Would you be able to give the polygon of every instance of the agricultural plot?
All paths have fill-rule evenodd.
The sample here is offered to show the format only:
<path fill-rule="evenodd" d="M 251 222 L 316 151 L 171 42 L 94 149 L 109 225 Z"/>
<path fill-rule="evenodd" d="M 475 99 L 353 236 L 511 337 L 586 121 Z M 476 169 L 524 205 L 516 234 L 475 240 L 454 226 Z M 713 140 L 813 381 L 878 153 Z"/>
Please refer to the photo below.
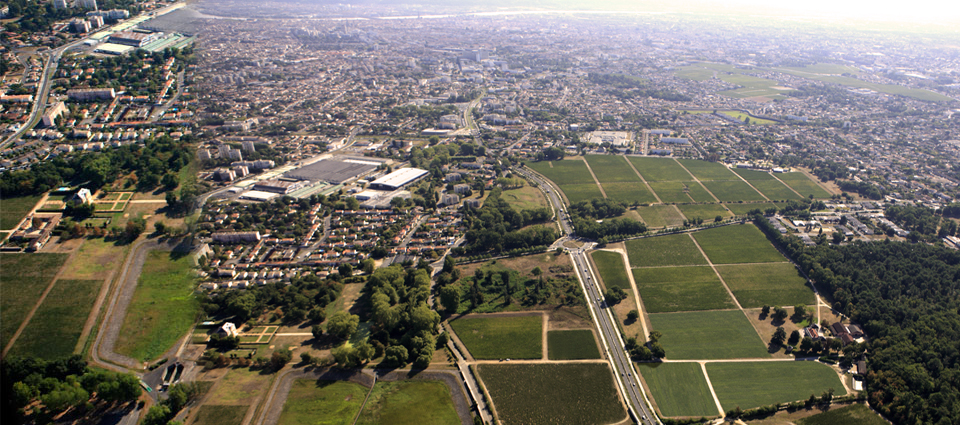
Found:
<path fill-rule="evenodd" d="M 781 93 L 775 89 L 736 89 L 738 90 L 722 91 L 717 94 L 726 95 L 732 97 L 750 97 L 759 96 L 778 95 Z M 772 120 L 757 117 L 738 111 L 722 111 L 721 113 L 748 124 L 757 125 L 762 125 L 777 124 L 777 122 Z"/>
<path fill-rule="evenodd" d="M 811 195 L 817 199 L 823 199 L 831 197 L 830 193 L 825 190 L 804 174 L 800 172 L 791 172 L 789 173 L 780 173 L 775 176 L 781 180 L 781 181 L 805 197 L 809 197 Z"/>
<path fill-rule="evenodd" d="M 540 315 L 533 316 L 497 317 L 462 317 L 449 322 L 463 344 L 475 359 L 542 359 L 542 329 L 543 321 Z"/>
<path fill-rule="evenodd" d="M 373 389 L 358 419 L 355 424 L 442 425 L 461 423 L 453 404 L 450 391 L 443 382 L 431 381 L 399 381 L 393 382 L 379 381 Z"/>
<path fill-rule="evenodd" d="M 691 173 L 698 179 L 702 181 L 707 180 L 731 180 L 736 178 L 728 168 L 720 164 L 706 161 L 689 159 L 679 159 L 678 161 Z"/>
<path fill-rule="evenodd" d="M 620 201 L 627 204 L 644 203 L 652 203 L 656 202 L 656 198 L 646 187 L 643 183 L 638 180 L 636 181 L 627 183 L 623 182 L 613 183 L 605 182 L 601 184 L 608 198 Z"/>
<path fill-rule="evenodd" d="M 0 339 L 4 348 L 22 322 L 25 317 L 39 299 L 43 291 L 59 270 L 67 258 L 66 254 L 31 253 L 33 254 L 0 254 L 0 268 L 3 272 L 3 279 L 0 279 Z"/>
<path fill-rule="evenodd" d="M 631 289 L 631 285 L 624 266 L 621 255 L 619 253 L 607 251 L 594 251 L 591 255 L 596 265 L 601 278 L 606 288 L 618 287 L 625 290 Z"/>
<path fill-rule="evenodd" d="M 915 89 L 899 85 L 891 84 L 883 84 L 864 81 L 856 78 L 848 77 L 837 75 L 819 75 L 808 72 L 803 72 L 786 68 L 773 68 L 777 71 L 814 80 L 838 84 L 858 88 L 864 88 L 884 93 L 903 96 L 923 101 L 939 102 L 952 101 L 952 98 L 928 90 L 920 89 Z"/>
<path fill-rule="evenodd" d="M 732 171 L 744 179 L 751 182 L 762 180 L 776 180 L 769 172 L 747 169 L 741 168 L 733 168 Z"/>
<path fill-rule="evenodd" d="M 770 357 L 765 345 L 745 316 L 740 310 L 725 310 L 723 311 L 710 311 L 650 314 L 649 318 L 654 330 L 660 331 L 663 335 L 660 341 L 665 350 L 667 358 L 675 360 L 688 359 L 766 358 Z"/>
<path fill-rule="evenodd" d="M 13 230 L 19 223 L 33 208 L 40 200 L 42 196 L 24 196 L 18 197 L 0 199 L 0 229 Z"/>
<path fill-rule="evenodd" d="M 796 423 L 799 425 L 888 425 L 889 423 L 866 405 L 862 404 L 854 404 L 849 406 L 832 408 L 831 410 L 808 417 L 799 419 Z"/>
<path fill-rule="evenodd" d="M 772 245 L 758 228 L 751 224 L 718 227 L 694 233 L 695 238 L 712 263 L 720 264 L 783 262 L 784 258 Z"/>
<path fill-rule="evenodd" d="M 806 286 L 806 280 L 791 263 L 770 263 L 766 264 L 734 265 L 721 265 L 716 268 L 743 308 L 755 308 L 767 305 L 772 306 L 781 305 L 814 304 L 814 295 L 810 287 Z"/>
<path fill-rule="evenodd" d="M 199 407 L 195 420 L 192 425 L 238 425 L 242 423 L 249 406 L 217 405 L 203 405 Z"/>
<path fill-rule="evenodd" d="M 679 68 L 675 73 L 675 76 L 679 78 L 688 79 L 698 81 L 705 81 L 713 77 L 713 72 L 714 71 L 695 66 L 687 66 Z"/>
<path fill-rule="evenodd" d="M 721 218 L 726 218 L 732 215 L 729 211 L 727 211 L 723 204 L 711 203 L 713 204 L 695 204 L 677 205 L 678 208 L 688 220 L 692 220 L 698 218 L 702 219 L 706 222 L 711 222 L 715 220 L 716 216 L 721 216 Z"/>
<path fill-rule="evenodd" d="M 605 363 L 587 364 L 483 364 L 478 366 L 478 372 L 492 398 L 500 419 L 506 424 L 561 423 L 565 424 L 612 423 L 625 419 L 626 415 L 619 401 L 611 372 Z"/>
<path fill-rule="evenodd" d="M 626 241 L 625 244 L 629 261 L 631 267 L 652 267 L 694 265 L 704 265 L 708 264 L 694 242 L 687 234 L 670 235 L 642 238 Z"/>
<path fill-rule="evenodd" d="M 700 416 L 711 417 L 719 414 L 702 371 L 698 363 L 668 363 L 650 364 L 637 364 L 638 372 L 649 387 L 658 408 L 662 415 L 668 417 L 691 416 Z"/>
<path fill-rule="evenodd" d="M 530 186 L 525 186 L 521 188 L 504 190 L 501 194 L 501 198 L 511 205 L 514 208 L 518 210 L 542 208 L 549 208 L 549 204 L 540 189 Z"/>
<path fill-rule="evenodd" d="M 574 160 L 548 161 L 537 162 L 529 164 L 529 167 L 542 174 L 558 185 L 562 186 L 566 185 L 585 184 L 595 184 L 595 181 L 583 161 L 579 159 Z"/>
<path fill-rule="evenodd" d="M 671 181 L 669 182 L 653 182 L 649 183 L 652 188 L 664 203 L 715 202 L 715 199 L 698 182 L 692 181 Z"/>
<path fill-rule="evenodd" d="M 808 398 L 812 394 L 818 395 L 832 388 L 837 396 L 847 394 L 836 372 L 828 366 L 817 362 L 798 362 L 741 362 L 707 363 L 706 369 L 716 394 L 725 411 L 736 408 L 747 409 L 778 403 L 791 402 Z"/>
<path fill-rule="evenodd" d="M 748 184 L 739 179 L 737 180 L 715 181 L 702 181 L 703 185 L 718 199 L 723 202 L 754 201 L 763 201 L 766 199 Z"/>
<path fill-rule="evenodd" d="M 739 216 L 746 215 L 750 210 L 758 209 L 762 212 L 768 208 L 775 207 L 774 203 L 764 202 L 758 203 L 728 203 L 724 204 L 730 211 L 732 213 Z"/>
<path fill-rule="evenodd" d="M 595 198 L 603 198 L 603 196 L 595 182 L 588 184 L 572 184 L 559 186 L 571 204 L 575 204 L 582 201 L 588 201 Z"/>
<path fill-rule="evenodd" d="M 578 330 L 557 330 L 548 332 L 548 356 L 550 360 L 567 360 L 596 359 L 600 359 L 600 353 L 593 335 L 592 331 L 588 329 L 582 329 Z"/>
<path fill-rule="evenodd" d="M 690 174 L 673 159 L 669 158 L 635 157 L 632 156 L 627 158 L 640 173 L 646 181 L 650 182 L 657 181 L 687 181 L 691 180 Z"/>
<path fill-rule="evenodd" d="M 584 156 L 597 179 L 600 183 L 616 182 L 635 182 L 640 183 L 640 179 L 623 157 L 618 155 L 590 155 Z"/>
<path fill-rule="evenodd" d="M 781 182 L 774 179 L 766 180 L 750 181 L 754 188 L 761 192 L 772 200 L 793 200 L 802 199 L 802 197 Z"/>
<path fill-rule="evenodd" d="M 636 211 L 649 228 L 673 227 L 681 225 L 684 219 L 682 215 L 674 206 L 668 205 L 653 205 L 645 207 L 638 207 Z"/>
<path fill-rule="evenodd" d="M 77 344 L 87 318 L 98 294 L 102 281 L 92 280 L 58 280 L 13 346 L 10 354 L 35 356 L 49 360 L 53 360 L 70 356 Z"/>
<path fill-rule="evenodd" d="M 637 284 L 640 295 L 646 309 L 650 313 L 660 313 L 684 311 L 713 310 L 736 308 L 713 269 L 706 266 L 700 267 L 673 267 L 643 268 L 633 269 L 634 279 Z"/>

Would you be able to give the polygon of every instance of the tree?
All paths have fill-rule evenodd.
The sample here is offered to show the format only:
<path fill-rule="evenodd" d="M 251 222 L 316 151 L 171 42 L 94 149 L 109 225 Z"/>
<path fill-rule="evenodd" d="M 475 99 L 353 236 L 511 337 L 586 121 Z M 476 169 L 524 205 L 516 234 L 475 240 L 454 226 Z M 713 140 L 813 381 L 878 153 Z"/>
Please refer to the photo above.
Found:
<path fill-rule="evenodd" d="M 804 321 L 803 320 L 806 314 L 806 306 L 801 304 L 797 304 L 799 305 L 794 306 L 794 311 L 792 317 L 792 319 L 796 322 Z"/>
<path fill-rule="evenodd" d="M 300 356 L 302 364 L 312 364 L 313 360 L 313 358 L 309 352 L 303 351 Z"/>
<path fill-rule="evenodd" d="M 318 307 L 313 307 L 308 314 L 308 318 L 315 323 L 319 323 L 323 322 L 326 318 L 326 312 L 324 308 Z"/>
<path fill-rule="evenodd" d="M 348 277 L 352 276 L 353 272 L 353 267 L 351 264 L 347 263 L 343 263 L 338 267 L 338 271 L 341 276 Z"/>
<path fill-rule="evenodd" d="M 408 355 L 407 349 L 402 346 L 388 346 L 385 351 L 385 356 L 383 362 L 387 367 L 403 367 L 407 363 Z"/>
<path fill-rule="evenodd" d="M 292 360 L 292 352 L 287 348 L 282 348 L 273 352 L 271 356 L 270 362 L 272 366 L 276 369 L 280 369 Z"/>
<path fill-rule="evenodd" d="M 128 221 L 125 226 L 124 231 L 124 235 L 126 239 L 130 241 L 134 240 L 141 235 L 145 228 L 145 221 L 141 218 L 137 217 Z"/>
<path fill-rule="evenodd" d="M 649 332 L 648 338 L 651 343 L 655 343 L 658 342 L 661 337 L 662 339 L 662 333 L 659 331 L 654 330 Z"/>
<path fill-rule="evenodd" d="M 634 309 L 635 310 L 630 310 L 627 315 L 627 319 L 626 323 L 632 323 L 639 319 L 639 314 L 638 310 Z"/>
<path fill-rule="evenodd" d="M 804 337 L 801 341 L 800 345 L 799 347 L 801 351 L 805 352 L 809 352 L 813 347 L 813 340 L 809 337 Z"/>
<path fill-rule="evenodd" d="M 440 300 L 447 314 L 456 314 L 459 310 L 461 295 L 460 287 L 455 285 L 448 285 L 441 288 L 439 292 Z"/>
<path fill-rule="evenodd" d="M 770 344 L 776 346 L 782 345 L 787 337 L 784 327 L 780 326 L 775 331 L 772 337 Z"/>
<path fill-rule="evenodd" d="M 315 339 L 319 339 L 322 337 L 323 333 L 323 328 L 319 325 L 313 325 L 311 328 L 311 332 L 314 338 Z"/>
<path fill-rule="evenodd" d="M 770 313 L 770 306 L 768 305 L 764 305 L 761 310 L 761 317 L 764 317 L 769 315 Z"/>
<path fill-rule="evenodd" d="M 173 413 L 170 408 L 165 405 L 153 405 L 148 411 L 143 420 L 141 425 L 165 425 L 173 415 Z"/>
<path fill-rule="evenodd" d="M 787 340 L 788 345 L 795 346 L 799 343 L 801 337 L 799 331 L 795 330 L 790 334 L 788 341 Z"/>
<path fill-rule="evenodd" d="M 346 312 L 341 311 L 330 317 L 327 322 L 327 331 L 331 334 L 341 339 L 346 339 L 353 335 L 355 332 L 359 323 L 359 316 L 350 314 Z"/>
<path fill-rule="evenodd" d="M 779 306 L 776 306 L 772 315 L 771 316 L 773 322 L 783 322 L 788 316 L 787 310 Z"/>

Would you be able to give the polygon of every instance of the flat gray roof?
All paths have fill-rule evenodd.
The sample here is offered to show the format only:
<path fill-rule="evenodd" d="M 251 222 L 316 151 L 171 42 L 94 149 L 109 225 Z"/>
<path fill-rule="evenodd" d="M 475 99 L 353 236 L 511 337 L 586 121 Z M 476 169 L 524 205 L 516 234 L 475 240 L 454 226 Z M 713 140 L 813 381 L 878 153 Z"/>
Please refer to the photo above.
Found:
<path fill-rule="evenodd" d="M 292 170 L 284 174 L 285 177 L 303 180 L 324 181 L 335 184 L 339 184 L 345 181 L 368 173 L 376 169 L 378 165 L 373 165 L 368 163 L 346 162 L 328 159 L 319 161 L 309 165 Z"/>

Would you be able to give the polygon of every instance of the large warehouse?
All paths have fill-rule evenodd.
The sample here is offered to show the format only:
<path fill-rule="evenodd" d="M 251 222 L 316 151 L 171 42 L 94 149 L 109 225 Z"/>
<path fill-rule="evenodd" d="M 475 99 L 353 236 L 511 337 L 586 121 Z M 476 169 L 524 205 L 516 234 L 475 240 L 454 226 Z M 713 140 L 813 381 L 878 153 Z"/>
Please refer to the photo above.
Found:
<path fill-rule="evenodd" d="M 363 161 L 348 159 L 344 161 L 332 160 L 329 159 L 316 162 L 285 173 L 283 177 L 300 180 L 323 181 L 335 184 L 340 184 L 347 180 L 360 177 L 377 169 L 379 163 L 371 161 Z"/>
<path fill-rule="evenodd" d="M 403 168 L 381 177 L 371 182 L 370 186 L 372 189 L 385 190 L 396 190 L 416 181 L 430 173 L 426 170 L 415 168 Z"/>

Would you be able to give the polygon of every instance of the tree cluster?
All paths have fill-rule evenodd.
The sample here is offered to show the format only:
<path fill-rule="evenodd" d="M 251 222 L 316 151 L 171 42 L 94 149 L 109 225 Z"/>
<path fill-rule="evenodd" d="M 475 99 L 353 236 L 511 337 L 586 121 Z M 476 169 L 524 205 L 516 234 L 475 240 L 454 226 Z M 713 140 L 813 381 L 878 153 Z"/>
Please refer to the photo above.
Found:
<path fill-rule="evenodd" d="M 489 251 L 500 252 L 521 248 L 526 248 L 550 244 L 557 239 L 556 231 L 548 227 L 538 226 L 524 229 L 524 227 L 534 224 L 545 222 L 551 218 L 550 210 L 546 208 L 528 209 L 520 211 L 514 210 L 501 196 L 500 188 L 494 188 L 489 195 L 481 209 L 467 209 L 464 222 L 468 229 L 465 234 L 466 242 L 464 249 L 466 253 L 477 253 Z"/>

